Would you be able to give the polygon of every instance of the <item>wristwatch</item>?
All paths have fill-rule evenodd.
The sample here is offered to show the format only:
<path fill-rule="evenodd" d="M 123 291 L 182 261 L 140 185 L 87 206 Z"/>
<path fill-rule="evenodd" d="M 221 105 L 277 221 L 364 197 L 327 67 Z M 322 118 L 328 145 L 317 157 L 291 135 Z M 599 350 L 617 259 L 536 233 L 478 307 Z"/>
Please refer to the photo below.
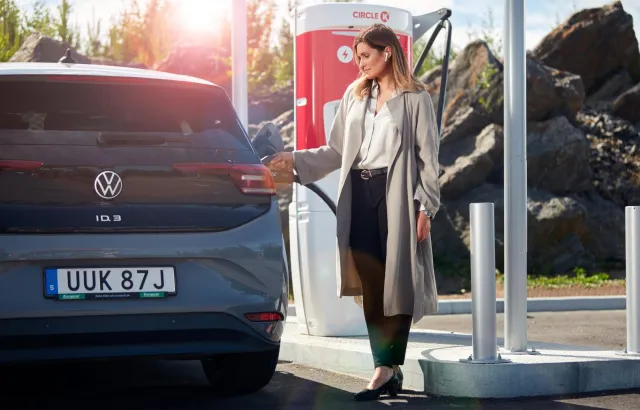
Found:
<path fill-rule="evenodd" d="M 433 219 L 433 215 L 430 211 L 426 211 L 425 209 L 424 213 L 427 214 L 425 215 L 431 219 Z"/>

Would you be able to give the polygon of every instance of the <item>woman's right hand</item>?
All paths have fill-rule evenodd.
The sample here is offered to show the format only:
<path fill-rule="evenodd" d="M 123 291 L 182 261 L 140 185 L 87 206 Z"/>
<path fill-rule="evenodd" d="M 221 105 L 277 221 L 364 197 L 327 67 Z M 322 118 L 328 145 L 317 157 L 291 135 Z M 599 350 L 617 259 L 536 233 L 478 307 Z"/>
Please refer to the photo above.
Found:
<path fill-rule="evenodd" d="M 294 182 L 293 167 L 293 154 L 290 152 L 281 152 L 271 157 L 264 165 L 269 169 L 273 176 L 276 183 L 279 184 L 290 184 Z"/>
<path fill-rule="evenodd" d="M 293 154 L 290 152 L 281 152 L 276 154 L 271 158 L 269 162 L 265 164 L 272 172 L 280 172 L 293 173 Z"/>

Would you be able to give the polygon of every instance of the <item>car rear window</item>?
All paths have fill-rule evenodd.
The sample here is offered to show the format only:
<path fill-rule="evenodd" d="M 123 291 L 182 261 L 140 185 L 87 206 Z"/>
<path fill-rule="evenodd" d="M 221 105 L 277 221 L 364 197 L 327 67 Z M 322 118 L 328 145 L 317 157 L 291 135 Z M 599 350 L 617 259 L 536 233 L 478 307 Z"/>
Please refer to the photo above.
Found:
<path fill-rule="evenodd" d="M 124 79 L 106 81 L 102 79 L 75 81 L 73 76 L 69 76 L 62 81 L 22 80 L 0 81 L 0 134 L 0 144 L 3 144 L 3 131 L 25 131 L 35 133 L 51 131 L 85 131 L 90 132 L 165 133 L 186 136 L 208 133 L 210 138 L 231 136 L 248 148 L 249 143 L 226 93 L 220 88 L 203 85 L 163 81 L 128 81 Z M 55 138 L 56 133 L 49 133 L 48 138 Z M 95 133 L 90 133 L 86 138 L 95 138 Z"/>

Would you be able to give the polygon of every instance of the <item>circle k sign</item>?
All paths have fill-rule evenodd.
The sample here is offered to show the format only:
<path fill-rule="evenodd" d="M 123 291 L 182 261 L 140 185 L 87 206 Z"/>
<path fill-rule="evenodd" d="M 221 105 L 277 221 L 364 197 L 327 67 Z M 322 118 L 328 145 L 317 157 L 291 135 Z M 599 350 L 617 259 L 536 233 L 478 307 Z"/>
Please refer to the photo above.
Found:
<path fill-rule="evenodd" d="M 390 17 L 390 13 L 386 11 L 380 12 L 370 12 L 358 11 L 354 11 L 352 15 L 353 18 L 360 19 L 379 20 L 385 23 L 389 21 Z"/>

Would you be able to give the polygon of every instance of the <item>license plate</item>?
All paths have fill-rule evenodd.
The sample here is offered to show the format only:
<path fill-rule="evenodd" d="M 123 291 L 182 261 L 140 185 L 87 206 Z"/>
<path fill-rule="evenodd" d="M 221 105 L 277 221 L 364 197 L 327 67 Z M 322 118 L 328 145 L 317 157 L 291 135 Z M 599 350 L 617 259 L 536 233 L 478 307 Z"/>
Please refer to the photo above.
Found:
<path fill-rule="evenodd" d="M 93 300 L 116 299 L 138 299 L 161 298 L 176 294 L 175 268 L 171 267 L 114 267 L 109 268 L 45 268 L 45 297 L 54 298 L 60 300 Z"/>

